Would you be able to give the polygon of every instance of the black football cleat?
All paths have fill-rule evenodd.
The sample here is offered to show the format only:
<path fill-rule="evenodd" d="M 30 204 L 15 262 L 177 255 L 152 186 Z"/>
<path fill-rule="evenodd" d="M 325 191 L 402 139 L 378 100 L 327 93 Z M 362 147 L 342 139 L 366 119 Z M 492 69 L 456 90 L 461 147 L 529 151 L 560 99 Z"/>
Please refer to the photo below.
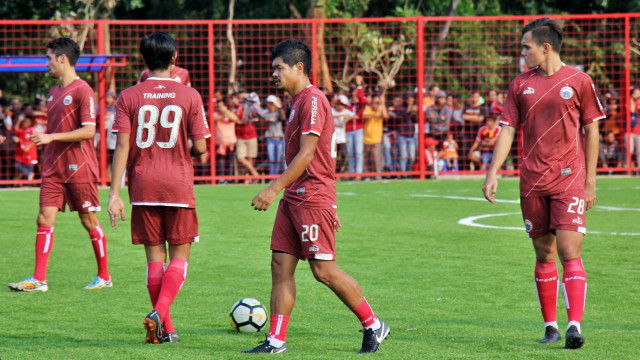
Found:
<path fill-rule="evenodd" d="M 581 348 L 584 344 L 585 340 L 584 336 L 580 333 L 575 325 L 569 327 L 566 333 L 565 348 L 570 349 L 577 349 Z"/>
<path fill-rule="evenodd" d="M 175 332 L 166 332 L 162 337 L 162 343 L 176 343 L 179 341 L 178 334 Z"/>
<path fill-rule="evenodd" d="M 146 343 L 159 344 L 163 342 L 162 334 L 163 328 L 159 313 L 155 310 L 153 310 L 144 318 L 143 324 L 147 331 L 146 339 Z"/>
<path fill-rule="evenodd" d="M 552 326 L 547 326 L 545 330 L 545 334 L 543 338 L 538 342 L 541 343 L 545 344 L 549 343 L 554 343 L 559 341 L 562 340 L 561 336 L 559 333 L 558 329 Z"/>
<path fill-rule="evenodd" d="M 275 354 L 280 353 L 287 353 L 288 351 L 286 344 L 287 343 L 283 343 L 282 346 L 278 347 L 271 345 L 268 339 L 266 339 L 262 342 L 259 343 L 261 344 L 252 349 L 248 350 L 243 350 L 242 353 L 271 353 Z"/>
<path fill-rule="evenodd" d="M 380 319 L 381 326 L 376 330 L 370 329 L 366 329 L 361 330 L 363 333 L 363 337 L 362 346 L 358 353 L 372 353 L 377 352 L 379 347 L 381 343 L 387 336 L 390 332 L 390 327 L 384 322 Z"/>

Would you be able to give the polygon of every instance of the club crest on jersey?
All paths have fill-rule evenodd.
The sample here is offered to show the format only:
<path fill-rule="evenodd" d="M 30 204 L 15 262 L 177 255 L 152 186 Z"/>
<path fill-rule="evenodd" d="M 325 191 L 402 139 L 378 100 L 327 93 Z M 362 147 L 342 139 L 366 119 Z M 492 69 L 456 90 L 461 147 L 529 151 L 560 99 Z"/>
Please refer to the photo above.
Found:
<path fill-rule="evenodd" d="M 175 79 L 175 80 L 180 83 L 182 82 L 181 79 L 181 77 L 177 76 L 173 78 Z"/>
<path fill-rule="evenodd" d="M 49 102 L 53 100 L 53 96 L 50 95 L 50 96 L 47 101 Z"/>
<path fill-rule="evenodd" d="M 525 228 L 527 233 L 529 233 L 532 229 L 532 223 L 529 219 L 525 219 Z"/>
<path fill-rule="evenodd" d="M 72 99 L 71 95 L 67 95 L 63 100 L 63 104 L 66 105 L 70 105 L 72 103 Z"/>
<path fill-rule="evenodd" d="M 569 99 L 573 96 L 574 92 L 574 90 L 569 86 L 564 86 L 560 91 L 560 96 L 564 99 Z"/>

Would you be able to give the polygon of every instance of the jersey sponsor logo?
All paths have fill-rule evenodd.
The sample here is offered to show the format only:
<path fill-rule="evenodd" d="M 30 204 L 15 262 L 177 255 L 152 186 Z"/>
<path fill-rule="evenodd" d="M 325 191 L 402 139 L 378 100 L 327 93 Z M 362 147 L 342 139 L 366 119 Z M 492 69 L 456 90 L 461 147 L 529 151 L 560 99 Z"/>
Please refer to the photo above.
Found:
<path fill-rule="evenodd" d="M 77 171 L 78 169 L 78 165 L 76 164 L 70 164 L 68 167 L 69 170 L 73 171 Z"/>
<path fill-rule="evenodd" d="M 165 89 L 166 87 L 162 85 L 157 85 L 157 86 L 152 89 Z"/>
<path fill-rule="evenodd" d="M 176 97 L 176 94 L 174 93 L 143 93 L 143 98 L 146 99 L 161 99 L 172 98 L 172 99 Z"/>
<path fill-rule="evenodd" d="M 91 207 L 91 202 L 87 201 L 85 201 L 82 206 L 82 208 L 86 208 Z"/>
<path fill-rule="evenodd" d="M 201 106 L 202 113 L 205 127 L 207 129 L 209 129 L 209 126 L 207 120 L 206 113 L 204 107 L 205 106 Z"/>
<path fill-rule="evenodd" d="M 572 88 L 569 86 L 564 86 L 560 91 L 560 96 L 564 99 L 569 99 L 573 96 L 574 92 L 573 88 Z"/>
<path fill-rule="evenodd" d="M 50 102 L 53 100 L 53 96 L 50 95 L 50 96 L 47 101 Z"/>
<path fill-rule="evenodd" d="M 527 89 L 523 91 L 523 93 L 524 95 L 533 94 L 535 93 L 535 90 L 533 88 L 529 87 Z"/>
<path fill-rule="evenodd" d="M 318 246 L 314 244 L 315 245 L 310 246 L 308 250 L 308 251 L 312 251 L 315 252 L 319 251 L 319 247 Z"/>
<path fill-rule="evenodd" d="M 311 112 L 311 125 L 313 125 L 316 123 L 317 113 L 317 108 L 318 106 L 317 101 L 317 97 L 313 96 L 312 95 Z"/>
<path fill-rule="evenodd" d="M 596 95 L 596 100 L 600 110 L 603 112 L 604 112 L 603 106 L 602 105 L 598 97 Z M 595 86 L 593 83 L 591 84 L 593 89 L 594 93 L 596 93 Z"/>
<path fill-rule="evenodd" d="M 570 175 L 572 173 L 572 169 L 570 168 L 564 168 L 566 169 L 561 169 L 561 175 L 563 176 Z"/>
<path fill-rule="evenodd" d="M 95 119 L 96 117 L 95 106 L 93 97 L 89 97 L 90 114 L 90 118 Z"/>
<path fill-rule="evenodd" d="M 532 223 L 529 219 L 525 219 L 525 228 L 527 233 L 529 233 L 532 229 L 533 228 Z"/>
<path fill-rule="evenodd" d="M 578 217 L 574 219 L 573 218 L 572 223 L 576 224 L 581 225 L 583 224 L 583 220 L 579 217 Z"/>
<path fill-rule="evenodd" d="M 72 103 L 72 99 L 71 95 L 67 95 L 63 100 L 63 104 L 66 105 L 70 105 Z"/>
<path fill-rule="evenodd" d="M 291 122 L 293 119 L 295 111 L 295 109 L 292 109 L 289 117 L 288 122 Z"/>

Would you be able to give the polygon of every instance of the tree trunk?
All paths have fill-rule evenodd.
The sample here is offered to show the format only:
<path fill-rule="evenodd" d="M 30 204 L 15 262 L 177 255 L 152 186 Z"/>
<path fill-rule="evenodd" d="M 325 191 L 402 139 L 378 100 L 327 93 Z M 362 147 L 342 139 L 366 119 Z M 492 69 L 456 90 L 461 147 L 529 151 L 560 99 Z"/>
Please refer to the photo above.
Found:
<path fill-rule="evenodd" d="M 448 19 L 443 25 L 440 32 L 437 40 L 434 44 L 431 50 L 428 58 L 427 63 L 425 78 L 425 85 L 429 86 L 433 84 L 434 74 L 438 50 L 439 50 L 440 44 L 445 39 L 448 34 L 452 20 Z M 453 16 L 458 5 L 461 0 L 451 0 L 447 12 L 447 17 Z"/>
<path fill-rule="evenodd" d="M 229 15 L 227 29 L 227 38 L 229 42 L 230 46 L 230 58 L 231 64 L 230 68 L 228 90 L 228 94 L 236 93 L 238 91 L 238 87 L 236 79 L 237 63 L 237 58 L 235 41 L 233 33 L 233 22 L 234 14 L 235 0 L 229 0 Z"/>

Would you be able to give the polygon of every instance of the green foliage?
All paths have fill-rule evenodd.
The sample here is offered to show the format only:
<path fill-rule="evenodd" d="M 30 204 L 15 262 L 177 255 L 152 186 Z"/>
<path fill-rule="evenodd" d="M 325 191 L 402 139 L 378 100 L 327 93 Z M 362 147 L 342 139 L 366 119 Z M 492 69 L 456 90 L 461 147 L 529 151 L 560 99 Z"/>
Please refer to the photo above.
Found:
<path fill-rule="evenodd" d="M 512 201 L 495 204 L 472 200 L 480 195 L 482 180 L 448 180 L 338 183 L 339 214 L 343 225 L 337 236 L 338 265 L 357 280 L 377 315 L 391 326 L 391 334 L 375 355 L 375 359 L 637 359 L 640 344 L 629 340 L 639 338 L 640 299 L 637 237 L 609 234 L 613 232 L 638 232 L 637 221 L 640 196 L 636 178 L 598 178 L 598 205 L 587 213 L 587 229 L 605 234 L 588 233 L 582 248 L 589 285 L 582 329 L 587 341 L 583 349 L 572 351 L 562 349 L 564 343 L 543 345 L 536 342 L 544 333 L 533 280 L 534 251 L 523 230 L 490 229 L 458 225 L 461 218 L 486 214 L 511 213 L 477 222 L 500 227 L 523 227 L 518 198 L 518 181 L 502 179 L 496 198 Z M 106 210 L 97 213 L 108 239 L 109 266 L 115 287 L 89 291 L 81 289 L 95 276 L 95 261 L 88 236 L 75 213 L 59 213 L 48 272 L 49 293 L 12 293 L 5 286 L 0 292 L 0 339 L 0 354 L 3 359 L 248 359 L 239 351 L 256 346 L 265 334 L 237 334 L 232 331 L 228 316 L 232 303 L 243 297 L 255 297 L 268 307 L 271 282 L 269 241 L 276 209 L 275 205 L 266 212 L 253 212 L 248 203 L 264 185 L 243 186 L 196 186 L 200 239 L 192 248 L 187 279 L 170 310 L 181 340 L 178 344 L 144 345 L 143 318 L 151 309 L 145 285 L 144 248 L 130 244 L 130 221 L 120 222 L 118 230 L 110 228 Z M 289 357 L 297 359 L 363 359 L 356 352 L 361 343 L 360 323 L 332 292 L 314 279 L 306 262 L 300 262 L 296 271 L 297 297 L 288 332 Z M 4 283 L 21 280 L 33 271 L 35 219 L 38 209 L 38 192 L 34 190 L 0 191 L 5 216 L 0 219 L 0 278 Z M 558 323 L 563 328 L 567 320 L 561 295 L 558 298 Z M 107 189 L 100 190 L 104 210 L 107 200 Z M 600 206 L 628 208 L 617 212 Z"/>

